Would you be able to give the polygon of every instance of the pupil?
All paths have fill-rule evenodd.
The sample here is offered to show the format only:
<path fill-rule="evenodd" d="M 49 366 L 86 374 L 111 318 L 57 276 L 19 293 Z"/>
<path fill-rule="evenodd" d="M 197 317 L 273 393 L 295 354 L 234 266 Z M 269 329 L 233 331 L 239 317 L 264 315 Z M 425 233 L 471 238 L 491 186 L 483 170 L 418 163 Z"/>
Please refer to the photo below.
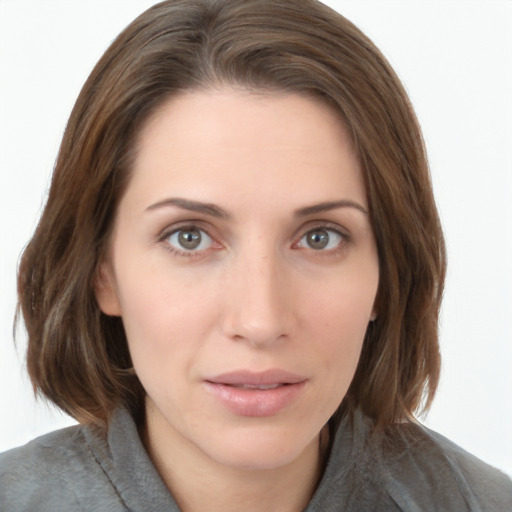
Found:
<path fill-rule="evenodd" d="M 201 242 L 201 234 L 199 230 L 195 229 L 190 229 L 185 231 L 181 231 L 178 236 L 179 242 L 182 247 L 188 250 L 192 250 L 197 248 Z"/>
<path fill-rule="evenodd" d="M 311 232 L 307 235 L 307 239 L 309 246 L 313 249 L 318 250 L 322 249 L 326 247 L 329 241 L 329 236 L 327 232 L 323 230 L 319 230 Z"/>

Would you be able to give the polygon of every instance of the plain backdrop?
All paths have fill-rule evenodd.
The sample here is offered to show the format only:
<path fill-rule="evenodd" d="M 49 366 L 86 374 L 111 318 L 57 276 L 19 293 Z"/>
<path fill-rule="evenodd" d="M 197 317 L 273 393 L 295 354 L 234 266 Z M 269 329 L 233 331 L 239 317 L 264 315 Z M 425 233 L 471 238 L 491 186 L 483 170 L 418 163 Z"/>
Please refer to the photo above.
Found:
<path fill-rule="evenodd" d="M 362 28 L 382 50 L 405 83 L 422 125 L 429 154 L 436 196 L 448 244 L 449 270 L 442 316 L 441 339 L 443 374 L 437 399 L 425 423 L 488 462 L 512 475 L 512 30 L 512 2 L 507 0 L 400 0 L 332 0 L 326 2 Z M 133 18 L 155 2 L 147 0 L 0 0 L 0 451 L 19 445 L 43 433 L 73 422 L 43 403 L 35 403 L 23 366 L 25 340 L 21 332 L 15 351 L 12 333 L 17 260 L 39 217 L 65 123 L 84 80 L 109 43 Z"/>

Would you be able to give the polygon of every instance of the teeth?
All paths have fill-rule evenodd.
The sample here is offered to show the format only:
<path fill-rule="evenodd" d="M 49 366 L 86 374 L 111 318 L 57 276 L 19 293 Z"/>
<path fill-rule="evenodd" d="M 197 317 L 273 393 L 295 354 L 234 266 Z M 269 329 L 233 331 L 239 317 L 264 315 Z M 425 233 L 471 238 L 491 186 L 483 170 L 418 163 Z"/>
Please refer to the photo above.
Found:
<path fill-rule="evenodd" d="M 264 390 L 275 389 L 281 385 L 279 384 L 258 385 L 245 384 L 241 384 L 243 385 L 235 385 L 234 387 L 245 389 L 255 389 Z"/>

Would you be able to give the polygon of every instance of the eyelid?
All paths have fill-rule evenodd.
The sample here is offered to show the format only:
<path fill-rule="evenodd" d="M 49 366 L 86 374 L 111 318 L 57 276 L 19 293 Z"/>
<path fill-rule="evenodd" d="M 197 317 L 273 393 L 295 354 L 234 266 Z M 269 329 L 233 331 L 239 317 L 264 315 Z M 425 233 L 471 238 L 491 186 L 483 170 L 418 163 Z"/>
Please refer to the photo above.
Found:
<path fill-rule="evenodd" d="M 181 228 L 170 233 L 166 240 L 170 246 L 186 253 L 200 253 L 205 251 L 210 248 L 213 244 L 213 239 L 209 236 L 207 232 L 203 230 L 195 228 Z M 189 249 L 185 247 L 180 247 L 180 242 L 172 239 L 178 235 L 179 240 L 179 233 L 185 233 L 187 232 L 194 232 L 199 233 L 200 237 L 198 241 L 198 247 L 196 247 Z M 208 247 L 201 247 L 204 246 L 205 245 Z"/>
<path fill-rule="evenodd" d="M 311 231 L 317 229 L 322 229 L 334 231 L 338 233 L 346 239 L 349 240 L 351 237 L 349 230 L 337 223 L 331 221 L 323 220 L 318 220 L 309 222 L 298 229 L 293 236 L 293 239 L 296 240 L 302 238 L 306 234 Z"/>
<path fill-rule="evenodd" d="M 318 257 L 335 255 L 347 247 L 347 246 L 351 241 L 351 237 L 347 229 L 336 223 L 329 221 L 323 221 L 313 221 L 302 226 L 295 234 L 293 239 L 295 240 L 292 245 L 292 248 L 309 251 L 313 253 Z M 304 237 L 310 232 L 316 230 L 322 230 L 334 232 L 341 237 L 340 243 L 334 248 L 324 250 L 309 248 L 303 245 L 299 245 Z"/>
<path fill-rule="evenodd" d="M 204 221 L 196 220 L 185 220 L 169 225 L 161 231 L 157 238 L 157 242 L 165 244 L 166 250 L 178 256 L 191 257 L 198 257 L 206 253 L 211 250 L 217 250 L 222 248 L 222 244 L 218 242 L 217 237 L 211 233 L 211 228 L 205 226 Z M 212 242 L 211 246 L 205 249 L 197 250 L 191 250 L 181 249 L 170 244 L 167 240 L 174 234 L 188 229 L 195 229 L 204 233 L 210 238 Z"/>
<path fill-rule="evenodd" d="M 202 220 L 198 219 L 187 219 L 167 224 L 164 228 L 159 230 L 159 234 L 157 236 L 157 240 L 161 241 L 168 237 L 172 234 L 178 231 L 188 229 L 196 229 L 204 232 L 213 239 L 218 237 L 212 234 L 213 229 Z"/>

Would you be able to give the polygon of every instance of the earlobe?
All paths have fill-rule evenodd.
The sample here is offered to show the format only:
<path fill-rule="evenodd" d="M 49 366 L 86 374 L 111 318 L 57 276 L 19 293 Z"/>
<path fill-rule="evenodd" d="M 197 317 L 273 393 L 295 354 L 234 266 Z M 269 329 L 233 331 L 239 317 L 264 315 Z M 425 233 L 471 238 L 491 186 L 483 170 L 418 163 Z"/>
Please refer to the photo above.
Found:
<path fill-rule="evenodd" d="M 107 262 L 103 262 L 98 265 L 94 278 L 94 289 L 96 300 L 102 312 L 107 315 L 112 316 L 121 316 L 121 309 L 117 294 L 111 269 Z"/>

